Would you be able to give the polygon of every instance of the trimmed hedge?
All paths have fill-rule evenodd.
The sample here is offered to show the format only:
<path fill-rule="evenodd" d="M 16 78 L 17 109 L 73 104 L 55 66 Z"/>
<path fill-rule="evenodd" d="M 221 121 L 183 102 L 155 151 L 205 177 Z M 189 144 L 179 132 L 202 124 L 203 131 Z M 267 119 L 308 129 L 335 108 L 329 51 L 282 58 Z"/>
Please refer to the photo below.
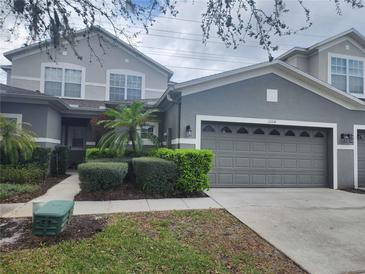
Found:
<path fill-rule="evenodd" d="M 43 181 L 44 175 L 43 170 L 36 165 L 32 164 L 22 166 L 0 165 L 0 183 L 17 184 L 41 184 Z"/>
<path fill-rule="evenodd" d="M 69 148 L 66 146 L 57 146 L 52 152 L 51 156 L 50 169 L 50 173 L 53 175 L 65 175 L 68 167 L 69 152 Z"/>
<path fill-rule="evenodd" d="M 115 158 L 119 157 L 118 156 L 116 152 L 111 150 L 107 148 L 102 150 L 100 148 L 92 147 L 94 148 L 90 148 L 86 149 L 86 155 L 85 157 L 86 161 L 98 159 Z"/>
<path fill-rule="evenodd" d="M 88 163 L 79 164 L 78 167 L 79 178 L 81 182 L 80 185 L 81 189 L 88 192 L 112 189 L 121 185 L 127 173 L 128 169 L 128 163 L 97 162 L 90 162 Z"/>
<path fill-rule="evenodd" d="M 135 177 L 137 185 L 144 191 L 148 193 L 158 193 L 166 195 L 174 192 L 176 183 L 177 172 L 175 163 L 163 159 L 151 157 L 141 157 L 137 158 L 133 158 L 132 162 L 133 170 Z"/>
<path fill-rule="evenodd" d="M 203 191 L 209 189 L 210 185 L 209 181 L 208 174 L 212 167 L 213 156 L 213 152 L 209 150 L 180 149 L 173 150 L 165 148 L 160 148 L 155 151 L 155 156 L 167 160 L 172 161 L 176 164 L 177 168 L 177 176 L 176 190 L 187 193 Z"/>

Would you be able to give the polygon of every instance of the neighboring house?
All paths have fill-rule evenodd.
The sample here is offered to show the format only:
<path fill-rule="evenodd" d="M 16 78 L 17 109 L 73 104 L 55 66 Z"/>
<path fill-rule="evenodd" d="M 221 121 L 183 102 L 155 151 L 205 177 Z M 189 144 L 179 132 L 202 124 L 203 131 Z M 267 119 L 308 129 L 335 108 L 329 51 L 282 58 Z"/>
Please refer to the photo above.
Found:
<path fill-rule="evenodd" d="M 95 144 L 95 138 L 90 131 L 89 120 L 103 111 L 106 107 L 136 99 L 143 100 L 160 109 L 160 121 L 143 129 L 156 134 L 169 146 L 180 148 L 211 148 L 215 154 L 215 164 L 210 176 L 213 187 L 324 187 L 339 188 L 365 186 L 365 37 L 357 31 L 352 29 L 308 48 L 294 48 L 272 62 L 263 63 L 181 83 L 170 83 L 171 72 L 98 27 L 96 32 L 102 35 L 110 44 L 103 58 L 103 67 L 88 60 L 78 60 L 70 50 L 59 51 L 56 59 L 58 63 L 54 63 L 36 46 L 18 49 L 4 54 L 13 64 L 2 68 L 8 72 L 8 85 L 1 85 L 1 112 L 10 117 L 16 117 L 32 124 L 39 137 L 38 141 L 45 145 L 64 144 L 70 146 L 73 151 L 79 151 L 80 159 L 86 146 Z M 79 45 L 87 52 L 86 39 L 80 36 Z"/>

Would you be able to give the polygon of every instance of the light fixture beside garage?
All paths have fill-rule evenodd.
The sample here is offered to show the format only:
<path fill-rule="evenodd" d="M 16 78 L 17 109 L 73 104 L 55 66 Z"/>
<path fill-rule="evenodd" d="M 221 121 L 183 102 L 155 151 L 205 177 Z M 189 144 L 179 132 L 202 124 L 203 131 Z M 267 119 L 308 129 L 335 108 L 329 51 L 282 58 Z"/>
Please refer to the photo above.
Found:
<path fill-rule="evenodd" d="M 186 137 L 191 137 L 192 135 L 192 130 L 190 125 L 187 125 L 185 131 Z"/>
<path fill-rule="evenodd" d="M 353 134 L 347 133 L 342 133 L 341 136 L 341 142 L 345 144 L 352 144 L 353 142 Z"/>

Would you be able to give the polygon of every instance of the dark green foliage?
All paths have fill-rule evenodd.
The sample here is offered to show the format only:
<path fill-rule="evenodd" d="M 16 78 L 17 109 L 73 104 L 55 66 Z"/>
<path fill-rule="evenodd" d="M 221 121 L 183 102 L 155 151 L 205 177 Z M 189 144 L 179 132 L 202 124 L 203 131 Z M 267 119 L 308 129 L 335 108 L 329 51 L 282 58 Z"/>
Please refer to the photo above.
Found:
<path fill-rule="evenodd" d="M 20 166 L 4 165 L 0 165 L 0 183 L 17 184 L 40 184 L 43 182 L 44 174 L 41 168 L 34 164 L 28 164 L 30 165 Z"/>
<path fill-rule="evenodd" d="M 112 189 L 121 185 L 127 173 L 128 169 L 128 163 L 97 162 L 90 162 L 78 165 L 78 169 L 79 177 L 81 182 L 80 186 L 82 190 L 87 192 L 107 190 Z"/>
<path fill-rule="evenodd" d="M 92 148 L 88 148 L 86 151 L 86 161 L 97 159 L 111 158 L 115 158 L 118 156 L 117 153 L 112 150 L 108 148 L 102 149 L 94 147 Z"/>
<path fill-rule="evenodd" d="M 45 176 L 49 173 L 48 172 L 50 161 L 51 149 L 49 148 L 36 147 L 33 151 L 31 158 L 27 160 L 22 159 L 18 164 L 25 165 L 33 164 L 39 167 L 42 171 L 44 176 Z"/>
<path fill-rule="evenodd" d="M 139 187 L 144 191 L 150 193 L 155 193 L 168 194 L 174 192 L 175 188 L 176 180 L 176 166 L 173 162 L 158 158 L 148 157 L 142 157 L 138 158 L 134 158 L 132 161 L 133 170 L 136 178 L 136 182 Z"/>
<path fill-rule="evenodd" d="M 50 171 L 52 175 L 63 175 L 65 174 L 68 167 L 69 152 L 69 148 L 65 146 L 58 146 L 52 151 L 51 158 Z"/>
<path fill-rule="evenodd" d="M 176 164 L 177 168 L 177 181 L 176 186 L 177 190 L 183 192 L 188 193 L 201 191 L 209 189 L 210 185 L 209 181 L 208 174 L 212 167 L 213 156 L 213 152 L 209 150 L 180 149 L 175 150 L 164 148 L 160 148 L 155 151 L 155 156 L 167 160 L 172 161 Z"/>

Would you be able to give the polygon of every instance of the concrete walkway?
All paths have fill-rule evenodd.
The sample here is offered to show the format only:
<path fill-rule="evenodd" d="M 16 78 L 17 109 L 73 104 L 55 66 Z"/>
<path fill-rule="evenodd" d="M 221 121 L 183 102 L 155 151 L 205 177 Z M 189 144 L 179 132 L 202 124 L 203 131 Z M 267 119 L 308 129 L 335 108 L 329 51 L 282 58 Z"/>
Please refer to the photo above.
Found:
<path fill-rule="evenodd" d="M 213 208 L 221 208 L 221 206 L 207 196 L 206 198 L 152 199 L 128 200 L 100 201 L 75 201 L 74 215 L 93 214 L 106 214 L 128 212 L 157 211 L 172 210 L 206 209 Z M 33 210 L 33 203 L 41 203 L 53 200 L 73 200 L 80 190 L 79 183 L 79 179 L 77 174 L 74 174 L 48 190 L 46 194 L 26 203 L 14 204 L 0 204 L 0 217 L 8 218 L 19 217 L 31 217 Z"/>
<path fill-rule="evenodd" d="M 283 252 L 309 272 L 317 274 L 358 273 L 365 273 L 365 195 L 323 188 L 315 189 L 212 189 L 207 193 L 228 211 L 251 228 L 261 236 Z"/>

